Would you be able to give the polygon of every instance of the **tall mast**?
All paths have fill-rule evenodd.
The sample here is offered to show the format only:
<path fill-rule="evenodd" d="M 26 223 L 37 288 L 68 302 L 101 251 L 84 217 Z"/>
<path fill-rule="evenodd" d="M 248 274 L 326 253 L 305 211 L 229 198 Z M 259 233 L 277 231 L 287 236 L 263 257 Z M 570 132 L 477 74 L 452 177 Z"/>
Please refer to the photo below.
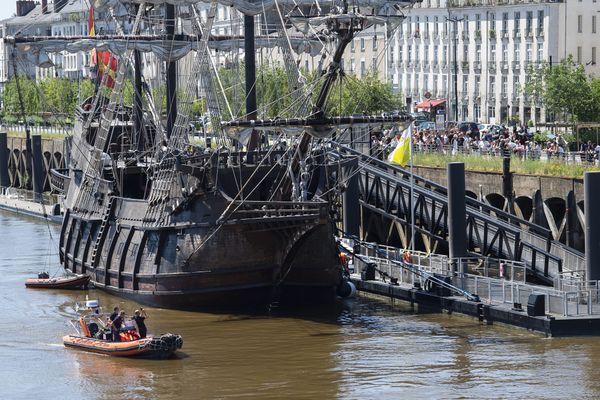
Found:
<path fill-rule="evenodd" d="M 256 120 L 257 116 L 256 85 L 256 71 L 255 48 L 255 33 L 254 16 L 244 15 L 244 33 L 245 55 L 245 78 L 246 100 L 246 107 L 247 121 Z M 254 130 L 252 133 L 247 147 L 249 151 L 255 150 L 258 145 L 258 133 Z"/>
<path fill-rule="evenodd" d="M 144 151 L 143 121 L 142 96 L 141 56 L 141 55 L 139 50 L 134 50 L 133 56 L 134 64 L 134 101 L 133 118 L 134 136 L 136 140 L 138 151 Z M 136 11 L 137 15 L 140 6 L 138 4 Z"/>
<path fill-rule="evenodd" d="M 167 90 L 167 137 L 170 138 L 173 131 L 177 113 L 177 100 L 176 96 L 177 82 L 177 61 L 169 61 L 167 64 L 167 80 L 166 84 Z M 175 32 L 175 6 L 167 3 L 165 6 L 165 17 L 167 40 L 173 40 Z"/>
<path fill-rule="evenodd" d="M 134 137 L 136 138 L 137 148 L 138 151 L 143 151 L 145 145 L 143 131 L 143 120 L 142 97 L 142 88 L 141 65 L 141 55 L 139 50 L 134 50 L 133 56 L 134 62 L 134 108 L 133 117 Z"/>
<path fill-rule="evenodd" d="M 26 140 L 26 171 L 28 179 L 27 185 L 27 189 L 31 189 L 32 167 L 32 145 L 31 141 L 30 128 L 28 123 L 25 109 L 24 104 L 23 96 L 19 80 L 19 76 L 17 72 L 15 50 L 13 50 L 12 57 L 12 61 L 13 71 L 17 90 L 19 105 L 20 107 L 21 117 L 25 126 Z"/>

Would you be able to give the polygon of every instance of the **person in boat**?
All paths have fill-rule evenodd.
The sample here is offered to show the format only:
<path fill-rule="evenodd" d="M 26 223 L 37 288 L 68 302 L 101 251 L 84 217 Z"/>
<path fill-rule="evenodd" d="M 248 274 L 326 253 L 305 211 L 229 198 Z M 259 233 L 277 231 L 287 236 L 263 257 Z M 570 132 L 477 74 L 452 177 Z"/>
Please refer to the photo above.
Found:
<path fill-rule="evenodd" d="M 113 310 L 113 312 L 110 316 L 108 321 L 107 322 L 107 326 L 109 326 L 111 330 L 112 338 L 113 341 L 119 341 L 119 329 L 115 328 L 114 321 L 119 317 L 120 313 L 120 308 L 116 305 Z"/>
<path fill-rule="evenodd" d="M 132 318 L 135 322 L 137 326 L 137 330 L 139 334 L 140 338 L 146 338 L 147 333 L 147 329 L 145 325 L 145 319 L 149 317 L 143 307 L 138 310 L 135 310 L 134 315 Z"/>
<path fill-rule="evenodd" d="M 111 327 L 112 332 L 113 336 L 113 341 L 117 342 L 120 341 L 120 330 L 125 318 L 125 312 L 121 310 L 117 317 L 112 320 Z"/>

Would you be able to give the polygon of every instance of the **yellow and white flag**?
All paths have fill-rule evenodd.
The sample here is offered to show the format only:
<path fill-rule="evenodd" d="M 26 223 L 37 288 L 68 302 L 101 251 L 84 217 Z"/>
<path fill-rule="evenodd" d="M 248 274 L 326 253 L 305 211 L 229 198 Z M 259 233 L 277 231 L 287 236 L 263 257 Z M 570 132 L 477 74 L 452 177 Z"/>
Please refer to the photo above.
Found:
<path fill-rule="evenodd" d="M 409 162 L 411 153 L 412 128 L 412 124 L 409 124 L 409 126 L 402 134 L 395 149 L 390 153 L 388 157 L 388 161 L 392 163 L 398 164 L 404 167 Z"/>

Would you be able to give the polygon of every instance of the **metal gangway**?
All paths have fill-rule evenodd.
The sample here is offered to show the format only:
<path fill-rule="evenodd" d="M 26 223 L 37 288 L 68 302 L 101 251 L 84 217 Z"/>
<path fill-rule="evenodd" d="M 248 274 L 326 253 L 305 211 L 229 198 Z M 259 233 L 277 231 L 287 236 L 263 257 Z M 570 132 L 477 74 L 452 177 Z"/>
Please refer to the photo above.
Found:
<path fill-rule="evenodd" d="M 428 247 L 428 252 L 433 252 L 441 246 L 447 246 L 448 238 L 448 208 L 447 189 L 443 186 L 416 175 L 411 176 L 408 170 L 388 163 L 360 152 L 340 143 L 332 144 L 337 151 L 331 153 L 340 160 L 354 157 L 359 159 L 358 166 L 355 173 L 358 177 L 360 203 L 363 213 L 363 223 L 366 233 L 363 239 L 389 245 L 391 235 L 406 239 L 411 229 L 411 222 L 415 220 L 414 233 L 420 236 Z M 549 230 L 470 197 L 466 197 L 467 235 L 469 250 L 473 256 L 493 257 L 522 262 L 526 266 L 528 273 L 550 284 L 564 272 L 585 270 L 585 260 L 583 254 L 553 239 Z M 402 245 L 408 248 L 408 239 Z M 382 228 L 382 221 L 386 221 L 386 226 Z M 379 235 L 374 235 L 371 231 L 375 231 Z"/>

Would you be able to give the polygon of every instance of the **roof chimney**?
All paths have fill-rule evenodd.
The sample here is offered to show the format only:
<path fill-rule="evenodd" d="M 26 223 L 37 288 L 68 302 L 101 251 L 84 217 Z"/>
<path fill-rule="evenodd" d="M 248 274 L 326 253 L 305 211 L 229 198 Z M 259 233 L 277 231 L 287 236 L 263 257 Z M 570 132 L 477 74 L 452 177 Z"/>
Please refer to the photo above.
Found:
<path fill-rule="evenodd" d="M 41 0 L 42 13 L 44 14 L 48 13 L 48 11 L 47 0 Z"/>
<path fill-rule="evenodd" d="M 30 11 L 34 9 L 36 6 L 35 2 L 32 0 L 17 0 L 16 3 L 16 14 L 18 17 L 27 15 Z"/>

